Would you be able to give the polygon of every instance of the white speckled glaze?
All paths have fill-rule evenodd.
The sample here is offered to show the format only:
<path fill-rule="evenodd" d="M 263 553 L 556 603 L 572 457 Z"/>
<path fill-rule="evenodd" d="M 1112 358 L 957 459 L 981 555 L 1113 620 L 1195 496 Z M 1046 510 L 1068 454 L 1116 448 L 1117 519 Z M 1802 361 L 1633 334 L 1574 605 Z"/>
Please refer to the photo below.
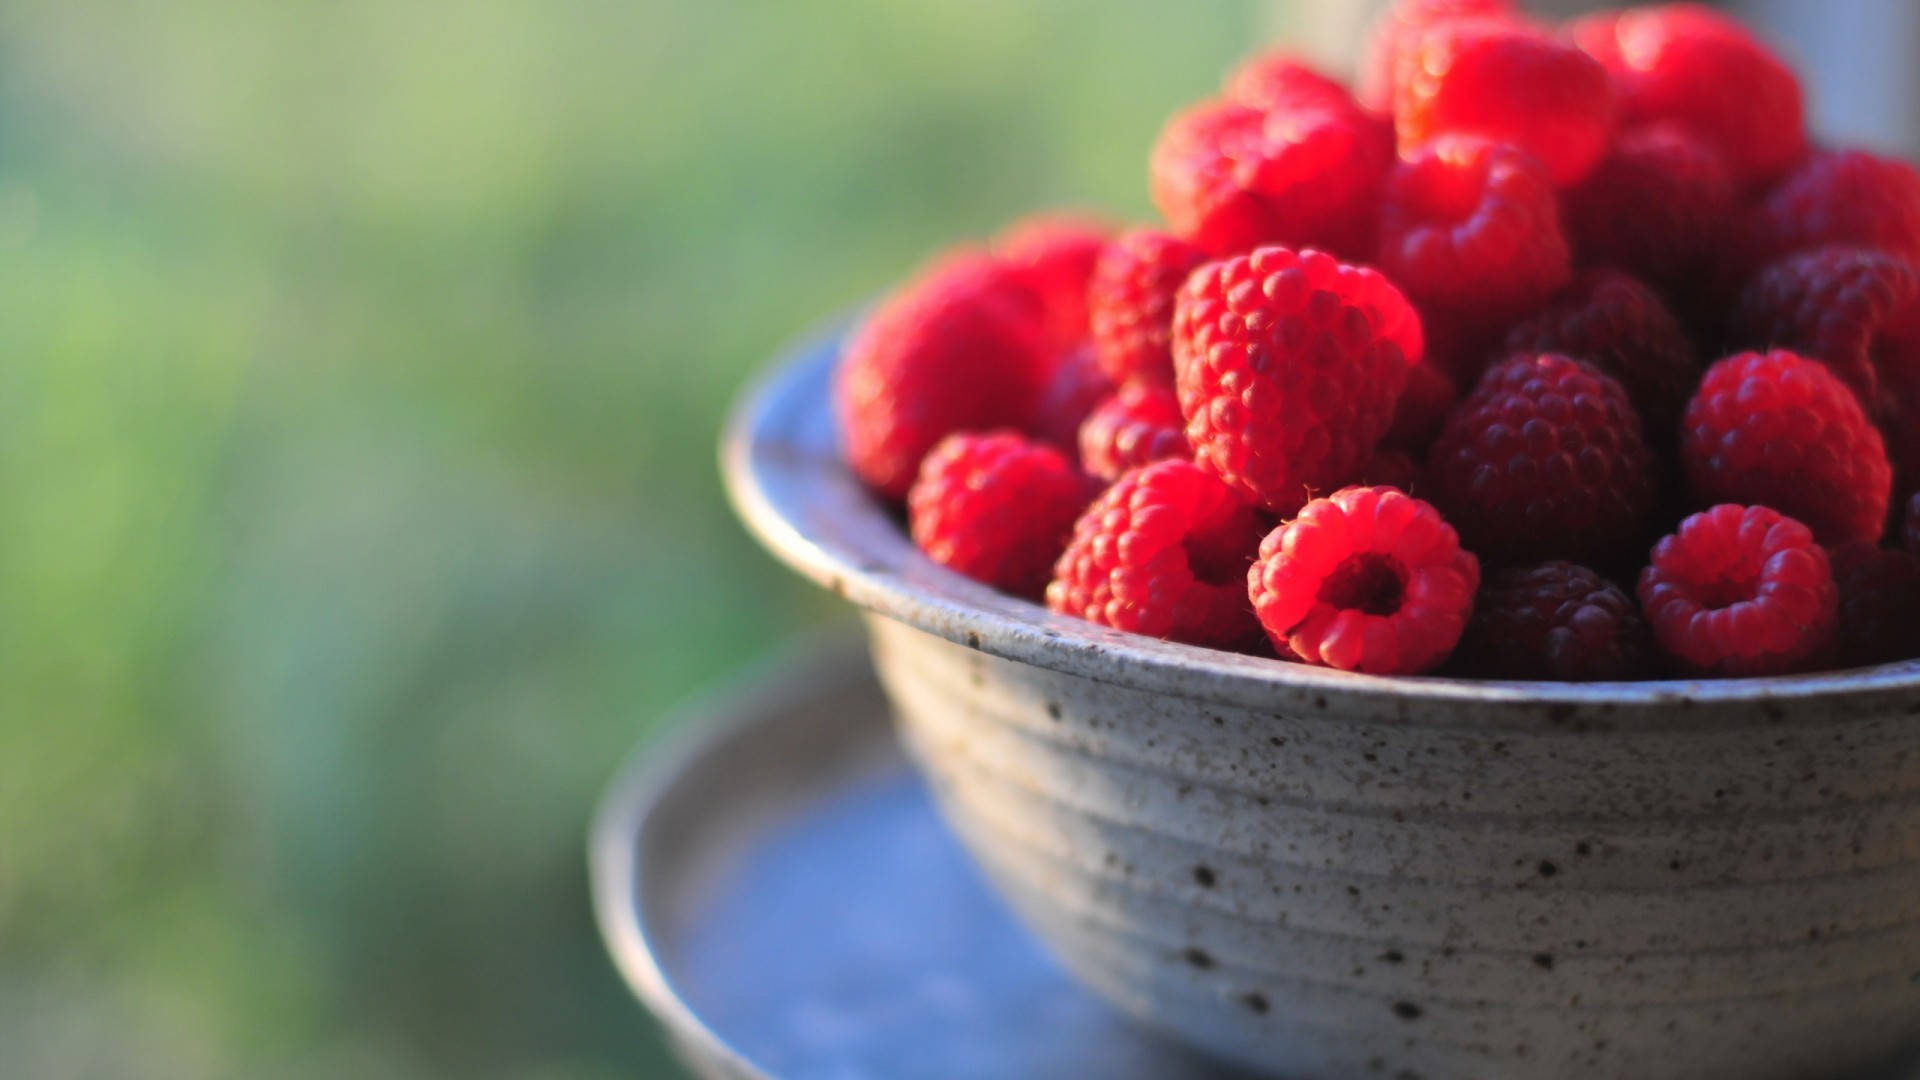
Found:
<path fill-rule="evenodd" d="M 746 523 L 782 560 L 866 610 L 873 655 L 907 743 L 955 829 L 1015 909 L 1082 981 L 1141 1020 L 1216 1054 L 1280 1076 L 1474 1080 L 1544 1077 L 1729 1080 L 1838 1076 L 1884 1059 L 1920 1032 L 1920 664 L 1778 679 L 1581 685 L 1366 677 L 1153 641 L 1061 617 L 961 578 L 926 561 L 838 461 L 828 391 L 838 343 L 831 337 L 795 353 L 743 400 L 724 442 L 723 468 Z"/>

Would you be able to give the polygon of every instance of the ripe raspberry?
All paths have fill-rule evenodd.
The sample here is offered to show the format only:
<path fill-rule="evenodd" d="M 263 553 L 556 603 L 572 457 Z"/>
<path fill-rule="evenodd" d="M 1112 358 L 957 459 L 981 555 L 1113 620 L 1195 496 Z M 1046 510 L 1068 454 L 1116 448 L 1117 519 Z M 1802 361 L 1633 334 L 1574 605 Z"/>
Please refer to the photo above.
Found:
<path fill-rule="evenodd" d="M 1403 155 L 1442 134 L 1472 135 L 1516 146 L 1541 160 L 1556 186 L 1572 185 L 1588 175 L 1608 147 L 1616 115 L 1613 90 L 1607 71 L 1589 55 L 1543 32 L 1507 18 L 1458 19 L 1433 26 L 1401 53 L 1393 108 L 1398 144 Z"/>
<path fill-rule="evenodd" d="M 1346 254 L 1365 250 L 1381 179 L 1392 156 L 1392 138 L 1385 121 L 1355 108 L 1297 103 L 1270 110 L 1227 101 L 1209 101 L 1176 115 L 1164 129 L 1153 150 L 1150 169 L 1154 202 L 1176 233 L 1217 255 L 1241 252 L 1263 243 L 1314 246 Z"/>
<path fill-rule="evenodd" d="M 1457 400 L 1458 393 L 1454 381 L 1435 364 L 1422 362 L 1409 366 L 1407 383 L 1395 410 L 1391 424 L 1383 440 L 1385 446 L 1422 455 L 1438 435 Z"/>
<path fill-rule="evenodd" d="M 1602 13 L 1579 20 L 1570 27 L 1575 42 L 1606 66 L 1614 78 L 1626 122 L 1671 120 L 1712 145 L 1722 156 L 1737 184 L 1764 182 L 1789 168 L 1806 150 L 1806 134 L 1801 86 L 1790 67 L 1735 20 L 1699 4 L 1684 3 Z"/>
<path fill-rule="evenodd" d="M 1057 347 L 1068 348 L 1085 339 L 1088 334 L 1087 281 L 1112 228 L 1093 218 L 1059 213 L 1035 215 L 1013 223 L 995 241 L 994 252 L 1039 299 L 1047 331 Z"/>
<path fill-rule="evenodd" d="M 1377 674 L 1419 674 L 1437 667 L 1453 649 L 1468 619 L 1479 580 L 1479 564 L 1472 554 L 1461 549 L 1456 533 L 1431 505 L 1389 487 L 1350 487 L 1308 503 L 1296 518 L 1276 528 L 1260 545 L 1259 556 L 1248 575 L 1248 590 L 1262 626 L 1283 654 L 1289 650 L 1306 663 Z"/>
<path fill-rule="evenodd" d="M 1560 560 L 1509 568 L 1494 574 L 1480 590 L 1473 615 L 1454 658 L 1454 666 L 1464 673 L 1483 678 L 1578 681 L 1626 681 L 1650 677 L 1654 672 L 1654 650 L 1651 635 L 1632 598 L 1624 590 L 1586 567 Z"/>
<path fill-rule="evenodd" d="M 1411 297 L 1427 321 L 1430 338 L 1436 322 L 1455 327 L 1499 326 L 1536 307 L 1571 280 L 1571 256 L 1558 219 L 1557 199 L 1547 174 L 1535 159 L 1511 147 L 1466 137 L 1442 136 L 1405 158 L 1389 177 L 1384 196 L 1377 265 Z"/>
<path fill-rule="evenodd" d="M 1112 381 L 1149 380 L 1171 386 L 1173 377 L 1170 347 L 1171 324 L 1176 294 L 1192 270 L 1209 258 L 1201 249 L 1167 233 L 1145 228 L 1122 233 L 1105 247 L 1097 261 L 1088 288 L 1091 330 L 1100 363 Z"/>
<path fill-rule="evenodd" d="M 1784 350 L 1767 353 L 1747 352 L 1721 360 L 1709 369 L 1683 417 L 1681 455 L 1697 505 L 1736 502 L 1768 505 L 1806 524 L 1822 542 L 1876 541 L 1885 529 L 1893 475 L 1882 439 L 1850 390 L 1823 365 Z"/>
<path fill-rule="evenodd" d="M 1322 73 L 1293 54 L 1283 50 L 1271 50 L 1251 57 L 1232 70 L 1223 83 L 1223 94 L 1227 100 L 1261 109 L 1270 109 L 1317 105 L 1350 108 L 1355 106 L 1352 96 L 1340 82 Z"/>
<path fill-rule="evenodd" d="M 1331 490 L 1372 454 L 1389 424 L 1409 366 L 1399 342 L 1384 333 L 1399 320 L 1406 301 L 1378 271 L 1341 263 L 1326 253 L 1265 246 L 1247 255 L 1207 264 L 1192 275 L 1178 297 L 1172 334 L 1177 388 L 1196 462 L 1247 498 L 1280 513 L 1291 513 L 1318 491 Z"/>
<path fill-rule="evenodd" d="M 1698 378 L 1700 367 L 1684 329 L 1655 293 L 1635 279 L 1615 270 L 1602 269 L 1582 271 L 1565 291 L 1507 334 L 1506 349 L 1510 352 L 1559 353 L 1591 364 L 1622 383 L 1652 438 L 1669 435 Z"/>
<path fill-rule="evenodd" d="M 1082 464 L 1091 475 L 1113 481 L 1126 471 L 1167 458 L 1189 458 L 1190 452 L 1184 431 L 1185 423 L 1174 391 L 1169 387 L 1138 383 L 1126 385 L 1095 408 L 1080 429 L 1078 439 Z"/>
<path fill-rule="evenodd" d="M 1357 97 L 1367 107 L 1383 110 L 1392 109 L 1397 92 L 1396 79 L 1402 55 L 1416 46 L 1421 35 L 1434 26 L 1456 19 L 1499 16 L 1514 17 L 1517 11 L 1512 0 L 1399 0 L 1383 11 L 1370 27 L 1360 66 Z"/>
<path fill-rule="evenodd" d="M 1882 377 L 1895 372 L 1920 369 L 1920 273 L 1897 256 L 1859 248 L 1827 247 L 1791 255 L 1762 269 L 1742 292 L 1730 320 L 1730 343 L 1737 347 L 1785 348 L 1822 361 L 1853 390 L 1869 413 L 1884 418 L 1892 407 Z"/>
<path fill-rule="evenodd" d="M 1432 494 L 1472 550 L 1496 563 L 1561 557 L 1604 564 L 1640 541 L 1655 498 L 1652 458 L 1643 440 L 1641 424 L 1621 384 L 1588 364 L 1554 354 L 1522 354 L 1495 364 L 1450 417 L 1430 456 Z"/>
<path fill-rule="evenodd" d="M 1920 171 L 1908 163 L 1860 150 L 1833 150 L 1816 152 L 1786 176 L 1766 196 L 1753 213 L 1744 242 L 1752 266 L 1791 252 L 1829 245 L 1844 245 L 1877 249 L 1910 261 L 1920 260 Z"/>
<path fill-rule="evenodd" d="M 1660 649 L 1693 673 L 1729 676 L 1771 675 L 1808 669 L 1830 647 L 1836 631 L 1837 594 L 1827 556 L 1806 526 L 1767 507 L 1724 504 L 1686 518 L 1675 533 L 1658 541 L 1639 580 L 1637 596 Z"/>
<path fill-rule="evenodd" d="M 836 378 L 836 406 L 848 463 L 861 479 L 885 497 L 900 498 L 906 493 L 927 450 L 952 431 L 1024 425 L 1030 417 L 1048 367 L 1049 352 L 1029 292 L 1012 279 L 1002 264 L 980 254 L 962 253 L 946 257 L 890 295 L 848 340 Z"/>
<path fill-rule="evenodd" d="M 1094 493 L 1094 486 L 1060 451 L 1007 430 L 981 434 L 959 432 L 942 440 L 925 458 L 907 499 L 911 537 L 934 561 L 974 579 L 1019 596 L 1039 599 L 1077 518 Z"/>
<path fill-rule="evenodd" d="M 1045 593 L 1049 608 L 1118 629 L 1198 645 L 1235 648 L 1257 638 L 1259 632 L 1245 588 L 1246 575 L 1262 531 L 1259 517 L 1220 482 L 1185 460 L 1166 460 L 1123 475 L 1080 516 Z"/>
<path fill-rule="evenodd" d="M 1581 261 L 1590 265 L 1611 265 L 1626 271 L 1671 295 L 1690 295 L 1720 254 L 1737 203 L 1733 180 L 1717 151 L 1682 128 L 1669 123 L 1652 123 L 1623 130 L 1608 153 L 1585 180 L 1565 193 L 1563 209 L 1567 230 Z"/>
<path fill-rule="evenodd" d="M 1056 357 L 1027 429 L 1033 437 L 1062 449 L 1071 457 L 1077 454 L 1079 428 L 1098 405 L 1114 392 L 1115 386 L 1097 364 L 1091 345 L 1083 343 Z"/>
<path fill-rule="evenodd" d="M 1920 620 L 1913 616 L 1920 608 L 1920 559 L 1907 550 L 1881 548 L 1857 541 L 1831 548 L 1828 553 L 1839 601 L 1836 653 L 1840 666 L 1864 666 L 1920 657 Z"/>

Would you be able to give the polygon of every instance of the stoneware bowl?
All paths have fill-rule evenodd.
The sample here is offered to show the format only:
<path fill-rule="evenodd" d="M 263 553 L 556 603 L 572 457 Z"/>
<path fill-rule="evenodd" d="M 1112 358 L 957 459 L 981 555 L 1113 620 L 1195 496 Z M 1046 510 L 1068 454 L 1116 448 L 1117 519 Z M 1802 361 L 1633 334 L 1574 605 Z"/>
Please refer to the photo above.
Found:
<path fill-rule="evenodd" d="M 840 463 L 829 395 L 839 342 L 830 334 L 788 356 L 740 403 L 722 447 L 726 480 L 745 523 L 781 560 L 864 610 L 874 661 L 905 740 L 949 821 L 1015 911 L 1083 983 L 1141 1021 L 1222 1057 L 1277 1076 L 1498 1079 L 1511 1077 L 1766 1078 L 1842 1076 L 1886 1058 L 1920 1032 L 1920 666 L 1910 664 L 1792 678 L 1576 685 L 1369 677 L 1171 644 L 1106 630 L 994 592 L 930 563 Z"/>

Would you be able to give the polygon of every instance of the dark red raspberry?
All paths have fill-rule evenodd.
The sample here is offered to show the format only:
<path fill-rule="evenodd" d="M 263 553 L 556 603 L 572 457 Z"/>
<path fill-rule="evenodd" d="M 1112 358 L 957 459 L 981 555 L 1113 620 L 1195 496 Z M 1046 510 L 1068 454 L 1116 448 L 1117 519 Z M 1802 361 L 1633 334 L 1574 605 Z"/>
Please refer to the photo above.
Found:
<path fill-rule="evenodd" d="M 1125 232 L 1106 246 L 1096 263 L 1088 288 L 1091 333 L 1101 366 L 1115 383 L 1145 379 L 1171 386 L 1173 378 L 1170 345 L 1171 324 L 1176 294 L 1192 270 L 1209 258 L 1203 250 L 1165 232 L 1144 228 Z"/>
<path fill-rule="evenodd" d="M 1059 450 L 1009 431 L 956 434 L 943 439 L 925 458 L 906 501 L 912 538 L 933 560 L 960 573 L 1013 594 L 1033 599 L 1041 597 L 1074 523 L 1094 493 L 1094 485 Z"/>
<path fill-rule="evenodd" d="M 1246 255 L 1207 264 L 1193 274 L 1178 297 L 1173 333 L 1176 386 L 1196 462 L 1249 499 L 1282 514 L 1293 512 L 1317 491 L 1331 490 L 1372 454 L 1390 422 L 1410 365 L 1398 341 L 1386 334 L 1402 316 L 1406 302 L 1390 282 L 1373 269 L 1345 264 L 1322 252 L 1265 247 Z"/>
<path fill-rule="evenodd" d="M 1105 223 L 1091 217 L 1061 213 L 1039 214 L 1015 222 L 997 237 L 994 251 L 1040 300 L 1046 329 L 1057 347 L 1068 348 L 1084 340 L 1088 334 L 1087 281 L 1112 229 Z"/>
<path fill-rule="evenodd" d="M 1747 352 L 1721 360 L 1709 369 L 1683 417 L 1681 455 L 1696 506 L 1732 502 L 1768 505 L 1806 524 L 1824 544 L 1877 540 L 1886 527 L 1893 473 L 1880 435 L 1851 391 L 1823 365 L 1783 349 L 1767 353 Z"/>
<path fill-rule="evenodd" d="M 1445 660 L 1457 642 L 1468 619 L 1480 577 L 1476 557 L 1461 548 L 1454 530 L 1431 505 L 1390 487 L 1350 487 L 1308 503 L 1296 517 L 1266 536 L 1248 578 L 1248 590 L 1260 621 L 1277 648 L 1312 664 L 1377 674 L 1417 674 L 1432 670 Z"/>
<path fill-rule="evenodd" d="M 1084 468 L 1092 475 L 1112 481 L 1128 470 L 1165 459 L 1191 457 L 1184 430 L 1185 423 L 1174 391 L 1170 387 L 1133 382 L 1104 400 L 1088 417 L 1079 432 L 1079 451 Z"/>
<path fill-rule="evenodd" d="M 1587 265 L 1613 265 L 1651 283 L 1669 296 L 1691 296 L 1700 290 L 1699 280 L 1719 259 L 1737 202 L 1733 180 L 1717 151 L 1675 124 L 1657 123 L 1625 129 L 1588 178 L 1565 193 L 1563 208 L 1565 224 L 1579 259 Z"/>
<path fill-rule="evenodd" d="M 1655 654 L 1651 635 L 1632 598 L 1621 588 L 1587 567 L 1560 560 L 1509 568 L 1493 574 L 1480 590 L 1473 615 L 1454 658 L 1454 667 L 1465 674 L 1483 678 L 1576 681 L 1629 681 L 1653 676 Z"/>
<path fill-rule="evenodd" d="M 1458 391 L 1451 377 L 1434 364 L 1423 362 L 1410 365 L 1406 386 L 1396 407 L 1392 422 L 1382 442 L 1389 447 L 1423 455 L 1439 433 L 1457 400 Z"/>
<path fill-rule="evenodd" d="M 1392 134 L 1385 121 L 1355 108 L 1300 103 L 1267 110 L 1229 101 L 1209 101 L 1174 116 L 1154 146 L 1149 169 L 1154 202 L 1176 233 L 1217 255 L 1242 252 L 1260 244 L 1310 245 L 1342 253 L 1360 253 L 1367 246 L 1379 185 L 1392 156 Z"/>
<path fill-rule="evenodd" d="M 1534 158 L 1510 147 L 1473 138 L 1447 136 L 1434 140 L 1401 162 L 1390 176 L 1385 188 L 1377 264 L 1413 301 L 1427 320 L 1430 337 L 1436 322 L 1453 327 L 1499 327 L 1538 306 L 1571 280 L 1571 257 L 1558 217 L 1557 198 L 1547 174 Z"/>
<path fill-rule="evenodd" d="M 1755 209 L 1742 242 L 1753 267 L 1780 255 L 1817 247 L 1843 245 L 1878 249 L 1912 262 L 1920 259 L 1920 171 L 1906 162 L 1860 150 L 1830 150 L 1815 153 L 1781 180 Z"/>
<path fill-rule="evenodd" d="M 1708 675 L 1745 676 L 1780 674 L 1807 669 L 1830 648 L 1836 632 L 1837 594 L 1827 556 L 1806 526 L 1767 507 L 1724 504 L 1686 518 L 1675 533 L 1660 540 L 1651 551 L 1651 565 L 1642 571 L 1637 589 L 1642 609 L 1660 648 L 1689 671 Z"/>
<path fill-rule="evenodd" d="M 1185 460 L 1166 460 L 1123 475 L 1080 516 L 1045 594 L 1049 608 L 1121 630 L 1199 645 L 1235 648 L 1257 638 L 1259 631 L 1246 591 L 1246 575 L 1262 531 L 1260 517 L 1217 480 Z"/>
<path fill-rule="evenodd" d="M 1882 377 L 1902 371 L 1920 370 L 1920 274 L 1902 258 L 1867 249 L 1830 247 L 1793 254 L 1762 269 L 1743 291 L 1730 319 L 1729 339 L 1734 346 L 1759 349 L 1784 348 L 1824 362 L 1853 390 L 1870 414 L 1884 418 L 1893 407 Z"/>
<path fill-rule="evenodd" d="M 1702 5 L 1682 3 L 1602 13 L 1575 22 L 1570 30 L 1576 42 L 1604 65 L 1614 77 L 1626 122 L 1671 120 L 1710 144 L 1723 158 L 1738 185 L 1763 182 L 1781 174 L 1804 154 L 1807 143 L 1801 87 L 1791 68 L 1736 20 Z"/>
<path fill-rule="evenodd" d="M 1421 35 L 1436 25 L 1463 18 L 1517 16 L 1513 0 L 1398 0 L 1383 11 L 1370 27 L 1358 77 L 1358 98 L 1366 106 L 1381 110 L 1392 109 L 1396 94 L 1396 78 L 1402 55 L 1416 46 Z"/>
<path fill-rule="evenodd" d="M 1115 386 L 1100 367 L 1089 344 L 1083 343 L 1057 356 L 1035 408 L 1032 420 L 1026 430 L 1034 437 L 1061 449 L 1071 458 L 1077 455 L 1079 428 L 1098 405 L 1115 391 Z"/>
<path fill-rule="evenodd" d="M 1539 158 L 1557 186 L 1572 185 L 1588 175 L 1608 147 L 1615 119 L 1614 92 L 1606 69 L 1586 53 L 1543 32 L 1509 18 L 1449 20 L 1420 34 L 1412 47 L 1401 50 L 1393 117 L 1402 155 L 1443 134 L 1472 135 L 1515 146 Z"/>
<path fill-rule="evenodd" d="M 1516 355 L 1493 366 L 1450 417 L 1430 456 L 1431 492 L 1472 551 L 1496 563 L 1562 558 L 1607 565 L 1641 540 L 1655 499 L 1652 458 L 1643 440 L 1641 423 L 1619 383 L 1590 365 L 1556 354 Z"/>
<path fill-rule="evenodd" d="M 1840 666 L 1864 666 L 1920 657 L 1920 563 L 1920 559 L 1907 550 L 1879 548 L 1871 544 L 1856 542 L 1830 548 L 1828 553 L 1839 600 L 1836 652 Z"/>
<path fill-rule="evenodd" d="M 1635 279 L 1611 268 L 1581 271 L 1570 286 L 1539 311 L 1510 330 L 1505 343 L 1508 352 L 1557 353 L 1590 363 L 1622 383 L 1652 438 L 1664 438 L 1672 429 L 1700 375 L 1700 366 L 1686 332 L 1656 293 Z"/>
<path fill-rule="evenodd" d="M 1029 291 L 1012 278 L 1002 263 L 979 254 L 962 253 L 945 257 L 891 294 L 849 339 L 836 377 L 836 407 L 849 465 L 860 478 L 887 498 L 904 497 L 927 450 L 954 431 L 1024 426 L 1030 419 L 1050 366 L 1050 351 Z"/>
<path fill-rule="evenodd" d="M 1223 84 L 1223 94 L 1229 100 L 1262 109 L 1272 109 L 1314 105 L 1352 108 L 1356 104 L 1344 85 L 1310 65 L 1293 53 L 1283 50 L 1271 50 L 1252 56 L 1230 71 Z"/>

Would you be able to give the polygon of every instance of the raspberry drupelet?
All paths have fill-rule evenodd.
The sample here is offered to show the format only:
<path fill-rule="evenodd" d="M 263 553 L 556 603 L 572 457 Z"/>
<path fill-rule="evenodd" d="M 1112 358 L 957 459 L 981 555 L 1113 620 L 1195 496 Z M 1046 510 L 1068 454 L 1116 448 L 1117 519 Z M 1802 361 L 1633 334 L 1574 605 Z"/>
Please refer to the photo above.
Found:
<path fill-rule="evenodd" d="M 1652 548 L 1651 564 L 1642 571 L 1637 590 L 1643 612 L 1662 651 L 1690 673 L 1719 676 L 1759 676 L 1803 671 L 1818 663 L 1834 641 L 1837 619 L 1837 592 L 1827 555 L 1805 525 L 1766 507 L 1723 504 L 1690 516 Z"/>
<path fill-rule="evenodd" d="M 1184 431 L 1184 422 L 1176 395 L 1169 387 L 1133 382 L 1102 401 L 1090 414 L 1079 430 L 1079 453 L 1084 468 L 1094 476 L 1111 481 L 1131 469 L 1165 459 L 1191 457 Z"/>
<path fill-rule="evenodd" d="M 1095 492 L 1094 484 L 1057 449 L 1008 430 L 983 434 L 959 433 L 942 440 L 925 458 L 906 501 L 911 537 L 936 562 L 1014 595 L 1039 600 L 1074 523 Z"/>
<path fill-rule="evenodd" d="M 1095 264 L 1087 290 L 1091 334 L 1100 365 L 1113 382 L 1149 381 L 1171 386 L 1173 378 L 1170 339 L 1176 294 L 1191 272 L 1209 258 L 1203 250 L 1161 230 L 1141 228 L 1123 233 L 1104 248 Z"/>
<path fill-rule="evenodd" d="M 1476 598 L 1475 611 L 1453 659 L 1452 668 L 1473 677 L 1526 680 L 1619 681 L 1648 678 L 1655 673 L 1655 653 L 1651 635 L 1632 598 L 1621 588 L 1589 568 L 1564 561 L 1506 568 L 1491 575 Z"/>
<path fill-rule="evenodd" d="M 1349 487 L 1307 504 L 1296 518 L 1278 527 L 1265 538 L 1247 580 L 1254 608 L 1276 648 L 1307 663 L 1375 674 L 1418 674 L 1432 670 L 1447 658 L 1465 627 L 1479 582 L 1479 562 L 1461 547 L 1456 533 L 1431 505 L 1390 487 Z"/>

